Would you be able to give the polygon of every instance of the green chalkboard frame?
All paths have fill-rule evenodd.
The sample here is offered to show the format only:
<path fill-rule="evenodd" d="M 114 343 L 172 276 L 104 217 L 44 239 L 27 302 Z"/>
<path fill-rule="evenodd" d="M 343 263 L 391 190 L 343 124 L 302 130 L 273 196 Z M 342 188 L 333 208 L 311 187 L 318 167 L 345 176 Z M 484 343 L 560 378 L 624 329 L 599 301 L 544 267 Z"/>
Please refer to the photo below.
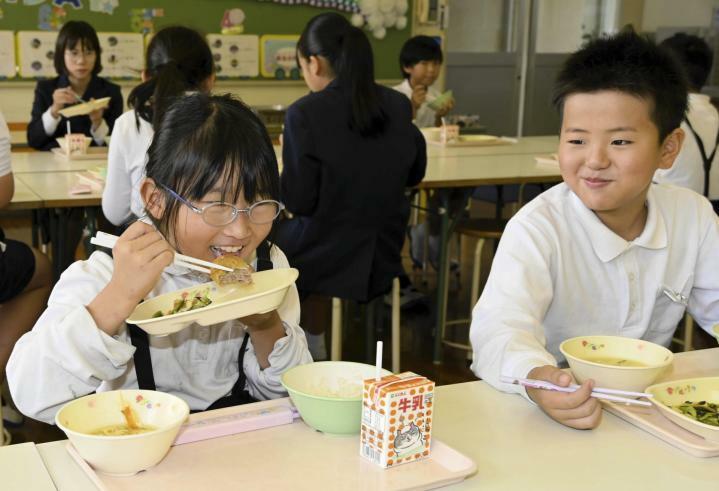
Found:
<path fill-rule="evenodd" d="M 152 1 L 132 0 L 120 0 L 118 6 L 112 15 L 90 11 L 89 4 L 91 0 L 81 0 L 82 9 L 74 9 L 69 3 L 63 6 L 66 13 L 65 20 L 84 20 L 92 24 L 97 31 L 114 32 L 131 32 L 131 10 L 141 8 L 164 9 L 164 16 L 155 18 L 154 25 L 158 28 L 170 25 L 185 25 L 196 29 L 205 34 L 220 32 L 220 25 L 225 9 L 240 8 L 245 12 L 244 34 L 299 34 L 309 19 L 321 12 L 330 10 L 306 6 L 289 6 L 255 0 L 156 0 Z M 375 39 L 367 31 L 375 56 L 375 76 L 379 79 L 401 79 L 398 60 L 399 52 L 404 41 L 411 35 L 410 21 L 408 26 L 401 31 L 394 28 L 387 30 L 386 37 L 382 40 Z M 53 4 L 51 0 L 46 0 L 40 5 L 24 5 L 22 0 L 17 0 L 17 3 L 0 2 L 2 13 L 0 20 L 0 30 L 38 30 L 38 16 L 41 5 Z M 271 80 L 259 76 L 258 80 Z M 410 19 L 412 14 L 411 9 L 407 14 Z"/>

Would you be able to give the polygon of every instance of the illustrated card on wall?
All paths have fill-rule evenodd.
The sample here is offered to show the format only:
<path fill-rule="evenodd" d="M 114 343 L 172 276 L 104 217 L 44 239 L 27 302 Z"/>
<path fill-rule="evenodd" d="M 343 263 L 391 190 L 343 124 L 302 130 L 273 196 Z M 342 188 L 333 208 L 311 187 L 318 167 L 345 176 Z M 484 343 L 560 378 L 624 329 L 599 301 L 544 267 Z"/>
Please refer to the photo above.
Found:
<path fill-rule="evenodd" d="M 209 34 L 207 40 L 213 55 L 215 66 L 217 76 L 221 78 L 236 77 L 255 77 L 259 76 L 259 38 L 257 35 Z"/>
<path fill-rule="evenodd" d="M 52 77 L 57 76 L 54 66 L 54 52 L 57 32 L 37 31 L 18 31 L 16 37 L 19 73 L 21 77 L 29 78 Z"/>
<path fill-rule="evenodd" d="M 105 77 L 122 78 L 139 78 L 144 65 L 144 43 L 142 34 L 138 33 L 132 33 L 100 32 L 98 36 L 102 50 L 102 61 L 103 69 L 101 75 Z"/>
<path fill-rule="evenodd" d="M 12 78 L 16 76 L 15 47 L 14 33 L 11 31 L 0 31 L 0 78 Z"/>
<path fill-rule="evenodd" d="M 261 73 L 263 77 L 279 79 L 277 80 L 287 79 L 300 80 L 300 69 L 297 64 L 296 51 L 296 46 L 299 36 L 295 35 L 264 35 L 260 37 L 261 59 Z"/>

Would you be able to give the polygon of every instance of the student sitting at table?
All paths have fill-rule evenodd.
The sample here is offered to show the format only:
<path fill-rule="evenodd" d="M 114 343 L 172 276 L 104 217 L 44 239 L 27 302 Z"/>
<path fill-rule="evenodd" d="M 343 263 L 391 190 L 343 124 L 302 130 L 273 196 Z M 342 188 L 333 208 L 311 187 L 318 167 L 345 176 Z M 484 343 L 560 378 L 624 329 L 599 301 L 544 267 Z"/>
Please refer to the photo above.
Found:
<path fill-rule="evenodd" d="M 406 95 L 411 100 L 414 123 L 421 128 L 440 126 L 441 118 L 448 114 L 454 106 L 454 100 L 450 99 L 437 109 L 431 107 L 430 103 L 440 96 L 440 92 L 433 86 L 440 73 L 443 57 L 441 48 L 437 41 L 429 36 L 420 35 L 408 39 L 401 48 L 399 62 L 404 81 L 393 88 Z"/>
<path fill-rule="evenodd" d="M 574 428 L 594 428 L 601 422 L 601 406 L 590 394 L 594 383 L 586 380 L 575 393 L 528 389 L 500 382 L 500 375 L 544 380 L 567 387 L 572 377 L 557 367 L 565 361 L 558 348 L 562 340 L 581 335 L 622 335 L 668 346 L 685 309 L 706 330 L 719 320 L 719 223 L 708 200 L 693 191 L 669 185 L 651 184 L 655 170 L 670 168 L 686 137 L 680 128 L 687 106 L 687 90 L 682 70 L 670 54 L 630 31 L 590 42 L 568 59 L 558 77 L 554 101 L 562 117 L 558 161 L 564 182 L 547 191 L 521 209 L 510 221 L 500 242 L 486 286 L 473 312 L 471 338 L 474 354 L 472 368 L 475 374 L 502 391 L 523 393 L 556 421 Z M 668 297 L 681 298 L 687 297 L 687 305 Z"/>
<path fill-rule="evenodd" d="M 292 366 L 312 362 L 303 332 L 299 325 L 300 307 L 296 288 L 292 285 L 278 309 L 210 326 L 193 325 L 164 337 L 152 337 L 125 321 L 140 301 L 209 281 L 207 275 L 172 264 L 175 251 L 207 261 L 225 254 L 237 254 L 258 270 L 289 267 L 286 257 L 278 247 L 267 240 L 274 220 L 280 213 L 278 164 L 266 127 L 250 108 L 230 96 L 212 96 L 199 93 L 182 97 L 165 111 L 148 151 L 147 176 L 140 188 L 148 218 L 131 225 L 120 237 L 111 255 L 99 250 L 86 261 L 77 261 L 64 273 L 50 296 L 48 307 L 32 330 L 19 340 L 7 365 L 10 390 L 19 409 L 26 415 L 51 423 L 61 404 L 95 391 L 125 388 L 155 389 L 181 396 L 194 411 L 237 405 L 255 400 L 287 396 L 279 380 L 282 373 Z"/>
<path fill-rule="evenodd" d="M 120 116 L 116 122 L 109 148 L 107 177 L 102 199 L 102 207 L 105 217 L 112 223 L 118 226 L 143 215 L 143 205 L 139 192 L 140 184 L 143 180 L 148 148 L 152 140 L 154 127 L 158 126 L 167 107 L 174 98 L 185 93 L 198 91 L 209 92 L 214 82 L 214 63 L 210 49 L 204 37 L 194 30 L 180 26 L 163 28 L 154 35 L 147 49 L 146 66 L 142 73 L 142 83 L 133 89 L 128 98 L 128 104 L 131 109 Z"/>
<path fill-rule="evenodd" d="M 52 284 L 50 261 L 43 254 L 21 242 L 6 239 L 0 227 L 0 384 L 4 382 L 7 362 L 14 345 L 21 335 L 30 330 L 44 309 Z M 14 195 L 14 179 L 11 166 L 10 143 L 10 134 L 2 113 L 0 113 L 0 208 L 7 206 Z M 23 417 L 3 401 L 2 406 L 2 417 L 8 425 L 20 425 Z M 5 436 L 0 434 L 0 446 Z"/>
<path fill-rule="evenodd" d="M 82 133 L 93 138 L 92 145 L 100 146 L 104 145 L 106 136 L 112 132 L 115 121 L 123 111 L 123 100 L 119 86 L 97 75 L 102 71 L 100 44 L 94 28 L 84 21 L 69 21 L 64 24 L 57 37 L 54 55 L 54 66 L 59 76 L 51 79 L 38 81 L 36 86 L 31 118 L 27 131 L 28 145 L 39 150 L 49 150 L 60 145 L 55 140 L 67 133 L 67 120 L 73 133 Z M 86 115 L 77 115 L 64 120 L 59 111 L 70 105 L 110 96 L 109 105 L 105 108 L 98 109 Z"/>
<path fill-rule="evenodd" d="M 412 123 L 410 103 L 403 95 L 375 83 L 371 45 L 363 31 L 351 25 L 345 17 L 335 13 L 324 13 L 310 20 L 297 43 L 297 54 L 305 81 L 312 93 L 295 102 L 287 109 L 283 137 L 282 197 L 294 218 L 279 223 L 277 239 L 294 267 L 300 271 L 298 287 L 304 299 L 311 294 L 326 298 L 314 300 L 320 311 L 329 296 L 365 302 L 389 291 L 394 278 L 402 273 L 400 252 L 404 241 L 404 231 L 409 215 L 409 203 L 404 190 L 422 181 L 426 165 L 426 147 L 422 135 Z M 317 324 L 309 338 L 313 354 L 323 357 L 323 325 Z"/>
<path fill-rule="evenodd" d="M 676 56 L 685 69 L 689 85 L 689 108 L 681 127 L 686 135 L 680 152 L 671 168 L 657 170 L 654 178 L 655 182 L 673 184 L 686 187 L 706 196 L 711 200 L 715 209 L 719 214 L 719 154 L 716 150 L 719 142 L 719 114 L 710 101 L 710 96 L 699 93 L 706 82 L 712 67 L 713 54 L 707 43 L 699 37 L 682 33 L 678 33 L 664 40 L 659 46 L 669 50 Z"/>

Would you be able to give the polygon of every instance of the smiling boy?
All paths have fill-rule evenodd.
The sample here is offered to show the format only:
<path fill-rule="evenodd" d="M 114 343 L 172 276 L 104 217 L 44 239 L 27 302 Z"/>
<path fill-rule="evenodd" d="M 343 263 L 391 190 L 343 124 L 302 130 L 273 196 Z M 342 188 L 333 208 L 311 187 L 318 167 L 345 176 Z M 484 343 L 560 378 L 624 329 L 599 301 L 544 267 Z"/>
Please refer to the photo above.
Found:
<path fill-rule="evenodd" d="M 668 185 L 652 185 L 655 170 L 670 168 L 685 136 L 679 127 L 687 107 L 686 86 L 681 70 L 669 55 L 635 33 L 626 33 L 593 41 L 569 58 L 558 78 L 554 102 L 562 118 L 559 151 L 560 170 L 564 181 L 525 206 L 509 223 L 499 245 L 487 284 L 472 316 L 471 339 L 474 350 L 473 372 L 501 391 L 523 393 L 552 418 L 573 428 L 595 428 L 601 421 L 601 406 L 590 394 L 594 382 L 588 380 L 574 393 L 549 392 L 500 383 L 500 375 L 541 379 L 566 387 L 572 378 L 557 368 L 564 360 L 557 346 L 568 337 L 590 334 L 618 335 L 646 340 L 667 346 L 686 309 L 705 330 L 719 320 L 719 225 L 708 201 L 693 191 Z M 674 302 L 664 292 L 665 288 L 688 297 L 688 306 Z"/>

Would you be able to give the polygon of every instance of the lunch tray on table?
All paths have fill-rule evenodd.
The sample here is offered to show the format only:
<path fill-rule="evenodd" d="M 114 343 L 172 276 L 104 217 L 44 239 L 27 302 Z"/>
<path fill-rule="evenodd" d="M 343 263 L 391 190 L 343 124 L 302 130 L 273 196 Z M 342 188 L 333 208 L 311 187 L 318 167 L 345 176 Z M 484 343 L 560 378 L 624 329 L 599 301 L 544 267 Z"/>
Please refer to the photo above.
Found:
<path fill-rule="evenodd" d="M 264 489 L 320 490 L 327 489 L 360 490 L 429 490 L 460 482 L 476 472 L 476 465 L 472 460 L 436 439 L 432 443 L 432 452 L 429 458 L 384 470 L 359 455 L 359 435 L 347 436 L 328 436 L 314 430 L 298 419 L 291 423 L 173 446 L 164 460 L 154 467 L 130 477 L 116 477 L 93 471 L 77 454 L 69 444 L 69 452 L 100 491 L 116 491 L 142 489 L 196 490 L 201 489 L 256 489 L 259 482 Z M 233 418 L 233 414 L 241 418 L 243 412 L 257 412 L 258 405 L 253 405 L 217 410 L 223 419 Z M 212 417 L 212 412 L 190 415 L 190 423 L 196 418 Z"/>
<path fill-rule="evenodd" d="M 605 410 L 693 456 L 700 457 L 719 457 L 719 443 L 709 441 L 677 425 L 662 415 L 656 407 L 630 406 L 606 401 L 602 401 Z M 675 354 L 672 368 L 660 378 L 656 383 L 687 378 L 707 376 L 716 376 L 719 372 L 719 348 L 715 348 Z"/>

